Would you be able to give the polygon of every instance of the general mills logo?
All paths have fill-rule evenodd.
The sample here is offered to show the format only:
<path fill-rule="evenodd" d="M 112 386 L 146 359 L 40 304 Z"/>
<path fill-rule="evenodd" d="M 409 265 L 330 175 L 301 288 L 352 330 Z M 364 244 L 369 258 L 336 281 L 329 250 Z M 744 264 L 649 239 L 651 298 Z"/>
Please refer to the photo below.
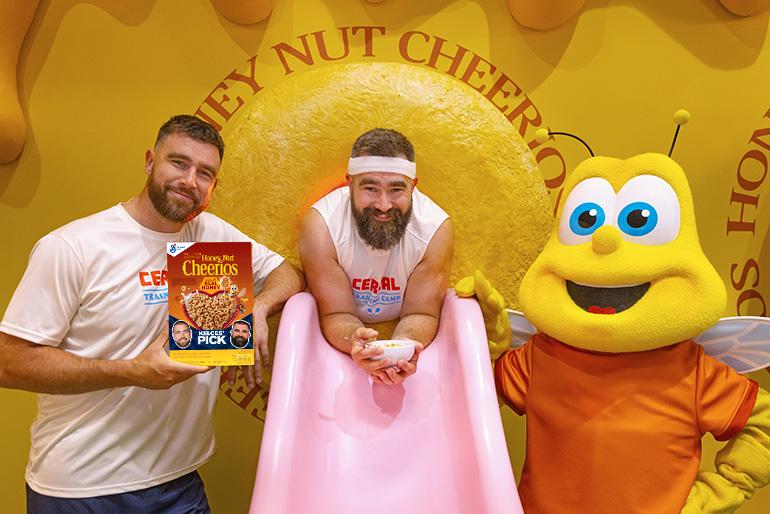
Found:
<path fill-rule="evenodd" d="M 167 254 L 172 256 L 176 256 L 178 254 L 183 252 L 192 246 L 195 243 L 189 242 L 177 242 L 171 243 L 170 241 L 167 245 Z"/>

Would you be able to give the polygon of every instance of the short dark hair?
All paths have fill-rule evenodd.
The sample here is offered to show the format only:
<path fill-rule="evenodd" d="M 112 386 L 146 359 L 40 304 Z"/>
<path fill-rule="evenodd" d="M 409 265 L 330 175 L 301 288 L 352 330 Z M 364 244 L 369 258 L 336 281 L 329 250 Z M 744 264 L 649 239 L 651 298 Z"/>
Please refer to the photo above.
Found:
<path fill-rule="evenodd" d="M 251 325 L 246 321 L 242 319 L 234 322 L 233 322 L 232 326 L 234 326 L 236 324 L 241 324 L 246 325 L 250 333 Z"/>
<path fill-rule="evenodd" d="M 195 140 L 215 146 L 219 152 L 220 159 L 222 159 L 224 154 L 224 143 L 221 137 L 214 127 L 200 118 L 190 115 L 183 114 L 173 116 L 160 127 L 155 143 L 155 147 L 166 137 L 173 134 L 180 133 L 184 134 Z"/>
<path fill-rule="evenodd" d="M 415 158 L 414 149 L 411 143 L 403 134 L 391 129 L 380 128 L 376 128 L 366 132 L 358 137 L 354 143 L 352 148 L 351 157 L 368 156 L 397 157 L 403 155 L 408 160 L 414 162 Z"/>

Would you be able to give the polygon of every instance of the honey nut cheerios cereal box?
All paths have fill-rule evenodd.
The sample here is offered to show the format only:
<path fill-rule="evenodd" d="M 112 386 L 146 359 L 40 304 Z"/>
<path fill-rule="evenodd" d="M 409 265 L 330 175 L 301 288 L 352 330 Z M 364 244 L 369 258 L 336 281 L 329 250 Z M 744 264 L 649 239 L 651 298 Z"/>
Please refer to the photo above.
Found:
<path fill-rule="evenodd" d="M 207 366 L 254 365 L 254 354 L 252 333 L 253 287 L 253 277 L 250 242 L 177 242 L 167 244 L 167 261 L 169 292 L 169 353 L 171 359 L 184 363 Z"/>

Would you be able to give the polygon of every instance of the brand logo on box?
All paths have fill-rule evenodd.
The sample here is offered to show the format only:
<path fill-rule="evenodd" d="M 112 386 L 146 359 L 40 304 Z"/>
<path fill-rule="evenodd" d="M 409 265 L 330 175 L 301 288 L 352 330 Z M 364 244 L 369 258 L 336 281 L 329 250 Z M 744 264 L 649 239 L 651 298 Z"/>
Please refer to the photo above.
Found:
<path fill-rule="evenodd" d="M 167 243 L 167 253 L 172 256 L 175 256 L 180 253 L 184 251 L 196 243 L 188 242 L 177 242 L 175 243 Z"/>

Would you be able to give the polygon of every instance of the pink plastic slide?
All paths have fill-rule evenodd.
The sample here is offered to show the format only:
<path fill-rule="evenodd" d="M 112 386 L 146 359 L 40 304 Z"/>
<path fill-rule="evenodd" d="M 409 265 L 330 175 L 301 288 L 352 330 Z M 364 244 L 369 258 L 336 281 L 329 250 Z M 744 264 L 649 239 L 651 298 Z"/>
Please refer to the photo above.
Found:
<path fill-rule="evenodd" d="M 462 299 L 451 292 L 445 298 L 438 337 L 420 356 L 417 373 L 398 386 L 374 385 L 365 373 L 355 367 L 350 357 L 332 348 L 321 335 L 315 301 L 308 292 L 293 296 L 286 305 L 279 330 L 267 415 L 250 512 L 254 514 L 390 514 L 396 512 L 412 514 L 518 514 L 522 512 L 510 464 L 492 377 L 484 326 L 480 310 L 475 300 Z"/>

